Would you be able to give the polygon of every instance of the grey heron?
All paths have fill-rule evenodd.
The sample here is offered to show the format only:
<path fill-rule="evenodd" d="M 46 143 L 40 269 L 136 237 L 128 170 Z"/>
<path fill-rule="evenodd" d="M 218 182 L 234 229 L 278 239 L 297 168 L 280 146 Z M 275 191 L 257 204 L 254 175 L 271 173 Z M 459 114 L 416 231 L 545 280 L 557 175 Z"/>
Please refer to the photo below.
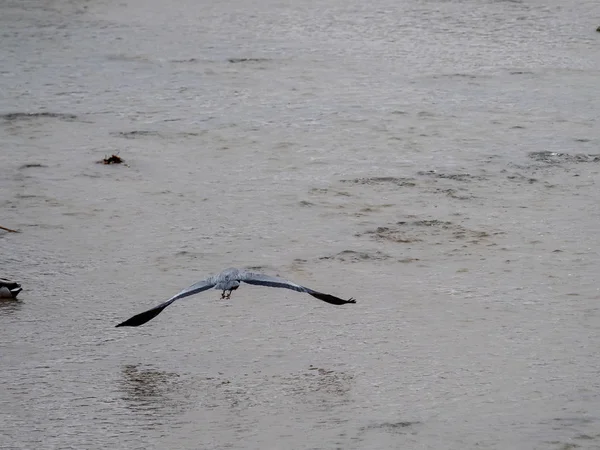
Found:
<path fill-rule="evenodd" d="M 340 305 L 357 302 L 352 298 L 346 300 L 327 294 L 322 293 L 281 278 L 247 271 L 234 268 L 229 268 L 216 275 L 211 276 L 192 285 L 177 294 L 166 301 L 151 309 L 133 316 L 123 322 L 116 325 L 116 327 L 127 326 L 137 327 L 149 321 L 158 315 L 168 306 L 179 299 L 193 295 L 212 288 L 222 290 L 221 299 L 229 299 L 232 292 L 238 288 L 241 282 L 257 285 L 290 289 L 296 291 L 306 293 L 322 301 L 335 305 Z"/>

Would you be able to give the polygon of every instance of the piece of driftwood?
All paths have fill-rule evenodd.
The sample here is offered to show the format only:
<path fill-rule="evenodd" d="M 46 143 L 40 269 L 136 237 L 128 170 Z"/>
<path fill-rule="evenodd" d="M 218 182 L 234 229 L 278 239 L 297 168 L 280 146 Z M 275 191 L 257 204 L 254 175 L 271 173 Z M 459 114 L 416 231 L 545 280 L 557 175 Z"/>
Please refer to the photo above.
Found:
<path fill-rule="evenodd" d="M 17 233 L 20 231 L 16 230 L 15 230 L 1 226 L 0 225 L 0 229 L 10 232 Z"/>
<path fill-rule="evenodd" d="M 124 162 L 124 160 L 119 156 L 113 153 L 110 157 L 106 157 L 102 160 L 98 161 L 98 163 L 107 164 L 120 164 Z"/>

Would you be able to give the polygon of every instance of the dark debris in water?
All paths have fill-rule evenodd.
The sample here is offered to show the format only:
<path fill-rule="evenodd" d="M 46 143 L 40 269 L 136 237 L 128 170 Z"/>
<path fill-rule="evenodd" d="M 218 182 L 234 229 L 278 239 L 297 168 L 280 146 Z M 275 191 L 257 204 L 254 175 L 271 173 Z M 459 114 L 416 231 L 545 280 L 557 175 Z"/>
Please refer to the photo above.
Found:
<path fill-rule="evenodd" d="M 73 114 L 46 112 L 30 113 L 16 112 L 14 113 L 8 113 L 0 115 L 0 119 L 1 118 L 7 121 L 29 120 L 33 119 L 42 118 L 53 118 L 70 121 L 77 119 L 77 116 Z"/>
<path fill-rule="evenodd" d="M 571 154 L 547 151 L 542 151 L 540 152 L 530 152 L 528 155 L 530 159 L 548 164 L 575 163 L 596 163 L 600 162 L 600 154 Z"/>
<path fill-rule="evenodd" d="M 110 155 L 112 156 L 107 156 L 103 159 L 99 161 L 97 161 L 97 163 L 106 164 L 104 165 L 116 164 L 120 164 L 124 163 L 124 160 L 119 156 L 115 154 Z"/>

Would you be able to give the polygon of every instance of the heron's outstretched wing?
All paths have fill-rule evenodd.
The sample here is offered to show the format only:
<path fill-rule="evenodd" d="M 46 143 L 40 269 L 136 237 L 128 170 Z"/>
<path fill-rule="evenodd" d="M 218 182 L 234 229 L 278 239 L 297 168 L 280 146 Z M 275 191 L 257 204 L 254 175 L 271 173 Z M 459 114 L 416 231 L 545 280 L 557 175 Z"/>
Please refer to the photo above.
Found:
<path fill-rule="evenodd" d="M 291 289 L 295 291 L 307 293 L 318 299 L 334 305 L 341 305 L 349 303 L 357 303 L 353 298 L 346 300 L 327 294 L 322 293 L 281 278 L 250 272 L 242 272 L 240 276 L 239 280 L 249 284 Z"/>
<path fill-rule="evenodd" d="M 216 284 L 214 277 L 210 277 L 210 278 L 200 281 L 190 286 L 163 303 L 151 309 L 136 315 L 123 322 L 116 325 L 116 327 L 129 326 L 137 327 L 151 320 L 159 314 L 168 306 L 176 300 L 207 290 L 215 286 Z"/>

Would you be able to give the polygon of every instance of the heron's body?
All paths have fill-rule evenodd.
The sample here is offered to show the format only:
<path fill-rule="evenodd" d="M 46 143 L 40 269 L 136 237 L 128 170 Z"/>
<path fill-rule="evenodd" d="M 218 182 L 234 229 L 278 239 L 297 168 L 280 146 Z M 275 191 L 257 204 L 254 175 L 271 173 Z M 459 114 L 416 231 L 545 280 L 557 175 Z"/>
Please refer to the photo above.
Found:
<path fill-rule="evenodd" d="M 250 284 L 291 289 L 299 292 L 303 292 L 328 303 L 336 305 L 341 305 L 349 303 L 357 303 L 354 299 L 345 300 L 331 295 L 318 292 L 311 289 L 281 278 L 239 270 L 235 268 L 229 268 L 216 275 L 211 276 L 204 280 L 198 282 L 177 294 L 165 302 L 145 312 L 138 314 L 123 322 L 116 326 L 138 326 L 147 322 L 158 315 L 164 309 L 176 300 L 213 288 L 223 291 L 220 298 L 229 299 L 233 290 L 236 290 L 242 282 Z"/>
<path fill-rule="evenodd" d="M 239 270 L 235 268 L 230 268 L 223 271 L 219 274 L 214 277 L 216 284 L 214 288 L 223 291 L 222 298 L 229 298 L 232 291 L 237 289 L 240 285 L 239 279 L 241 274 Z M 225 294 L 225 291 L 229 291 L 228 295 Z"/>

